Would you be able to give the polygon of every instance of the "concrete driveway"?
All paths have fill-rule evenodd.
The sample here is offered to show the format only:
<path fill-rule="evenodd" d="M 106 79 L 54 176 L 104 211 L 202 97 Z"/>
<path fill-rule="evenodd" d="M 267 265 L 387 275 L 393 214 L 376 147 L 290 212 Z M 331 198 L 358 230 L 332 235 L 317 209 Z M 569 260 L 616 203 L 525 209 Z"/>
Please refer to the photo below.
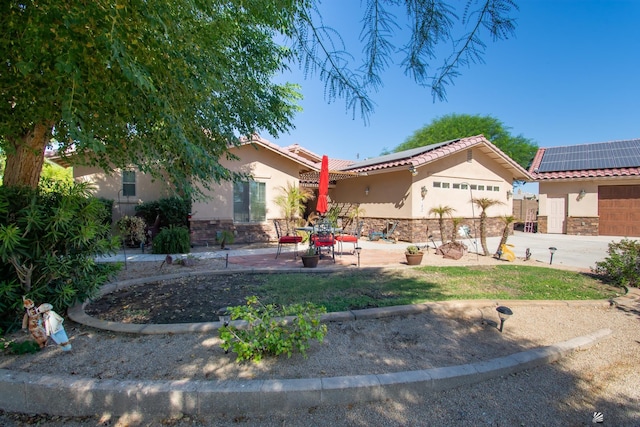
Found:
<path fill-rule="evenodd" d="M 524 258 L 528 247 L 531 253 L 531 259 L 541 263 L 549 264 L 550 258 L 549 246 L 558 248 L 553 257 L 553 264 L 582 269 L 588 271 L 595 266 L 595 262 L 604 260 L 608 255 L 608 244 L 614 241 L 618 242 L 624 238 L 619 236 L 579 236 L 559 234 L 525 233 L 521 231 L 516 231 L 509 238 L 507 243 L 513 245 L 513 250 L 517 258 Z M 379 249 L 383 247 L 390 251 L 404 251 L 407 245 L 406 241 L 385 245 L 378 242 L 370 242 L 364 239 L 359 242 L 363 249 L 371 248 Z M 496 250 L 500 241 L 500 237 L 489 237 L 486 244 L 492 255 Z M 476 253 L 476 239 L 460 239 L 458 240 L 468 246 L 470 253 Z M 479 236 L 477 242 L 478 250 L 482 251 Z M 427 242 L 416 243 L 421 246 L 426 245 Z M 441 242 L 437 239 L 435 243 L 438 247 Z M 429 241 L 429 246 L 433 249 L 433 243 Z"/>
<path fill-rule="evenodd" d="M 507 243 L 514 245 L 513 251 L 518 258 L 524 258 L 526 249 L 530 248 L 531 259 L 549 264 L 550 258 L 549 246 L 558 248 L 553 257 L 553 264 L 589 269 L 595 266 L 596 262 L 604 260 L 608 255 L 608 244 L 614 241 L 618 242 L 624 238 L 617 236 L 579 236 L 559 234 L 525 233 L 517 230 L 514 235 L 510 236 Z M 487 239 L 487 245 L 490 251 L 495 251 L 501 238 L 494 237 Z M 465 244 L 472 247 L 467 240 Z"/>

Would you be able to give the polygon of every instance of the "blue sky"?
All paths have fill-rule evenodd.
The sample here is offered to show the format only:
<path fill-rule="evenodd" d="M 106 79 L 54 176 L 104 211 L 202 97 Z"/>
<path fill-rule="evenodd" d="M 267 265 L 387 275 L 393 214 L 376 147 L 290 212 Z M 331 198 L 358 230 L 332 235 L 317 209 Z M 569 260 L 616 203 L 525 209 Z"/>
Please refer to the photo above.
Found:
<path fill-rule="evenodd" d="M 376 108 L 367 126 L 357 114 L 355 120 L 340 99 L 329 105 L 324 98 L 324 85 L 316 78 L 304 79 L 303 73 L 296 69 L 285 80 L 301 84 L 304 99 L 301 103 L 303 110 L 294 120 L 295 129 L 277 138 L 264 135 L 281 146 L 297 143 L 315 152 L 345 159 L 362 159 L 379 155 L 385 148 L 392 149 L 435 118 L 452 113 L 490 115 L 502 121 L 514 135 L 523 135 L 543 147 L 640 138 L 640 39 L 640 0 L 525 0 L 518 3 L 516 35 L 507 40 L 495 42 L 485 38 L 487 45 L 484 63 L 461 69 L 461 74 L 447 90 L 447 100 L 434 102 L 429 89 L 418 86 L 395 64 L 383 75 L 384 87 L 379 92 L 370 94 Z M 359 20 L 362 14 L 357 0 L 325 0 L 320 6 L 326 24 L 336 28 L 344 38 L 349 51 L 357 56 L 362 47 L 356 43 L 360 30 Z"/>

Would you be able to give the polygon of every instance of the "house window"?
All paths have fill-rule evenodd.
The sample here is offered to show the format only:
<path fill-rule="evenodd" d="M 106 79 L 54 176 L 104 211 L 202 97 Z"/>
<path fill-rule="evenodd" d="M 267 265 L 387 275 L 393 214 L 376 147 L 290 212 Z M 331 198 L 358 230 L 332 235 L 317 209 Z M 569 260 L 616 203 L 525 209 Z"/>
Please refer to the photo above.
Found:
<path fill-rule="evenodd" d="M 441 188 L 441 182 L 433 182 L 433 187 L 436 188 Z"/>
<path fill-rule="evenodd" d="M 135 197 L 136 193 L 136 180 L 135 171 L 124 170 L 122 173 L 122 192 L 123 196 L 128 197 Z"/>
<path fill-rule="evenodd" d="M 468 185 L 469 184 L 461 184 L 460 187 L 461 189 L 465 189 L 465 190 L 469 188 Z"/>
<path fill-rule="evenodd" d="M 446 182 L 442 183 L 442 188 L 450 188 L 450 183 Z"/>
<path fill-rule="evenodd" d="M 478 188 L 478 190 L 480 190 L 484 191 L 485 187 L 484 185 L 479 185 Z"/>
<path fill-rule="evenodd" d="M 456 189 L 460 189 L 460 185 L 462 184 L 457 183 L 453 183 L 452 185 L 453 187 L 451 188 Z"/>
<path fill-rule="evenodd" d="M 266 187 L 265 183 L 252 181 L 246 182 L 234 182 L 234 222 L 261 222 L 266 220 Z"/>

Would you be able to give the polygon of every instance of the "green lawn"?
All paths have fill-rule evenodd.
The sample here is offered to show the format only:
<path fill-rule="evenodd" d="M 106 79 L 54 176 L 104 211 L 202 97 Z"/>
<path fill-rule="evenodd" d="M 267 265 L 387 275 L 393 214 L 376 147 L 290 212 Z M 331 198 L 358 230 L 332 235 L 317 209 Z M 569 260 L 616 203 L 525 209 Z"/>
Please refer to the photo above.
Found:
<path fill-rule="evenodd" d="M 473 266 L 469 267 L 419 267 L 408 270 L 346 270 L 333 273 L 301 273 L 261 275 L 257 292 L 262 301 L 283 304 L 299 303 L 308 301 L 325 307 L 330 312 L 366 308 L 410 304 L 431 301 L 470 299 L 491 299 L 570 300 L 608 299 L 623 293 L 622 289 L 604 284 L 596 278 L 585 274 L 542 267 L 514 266 Z"/>

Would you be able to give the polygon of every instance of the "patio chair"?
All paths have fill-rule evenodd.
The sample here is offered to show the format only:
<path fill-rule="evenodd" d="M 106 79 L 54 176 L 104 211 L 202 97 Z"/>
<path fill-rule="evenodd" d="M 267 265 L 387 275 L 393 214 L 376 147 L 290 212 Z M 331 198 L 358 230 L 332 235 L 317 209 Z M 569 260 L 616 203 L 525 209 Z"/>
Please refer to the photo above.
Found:
<path fill-rule="evenodd" d="M 295 244 L 294 259 L 297 257 L 297 251 L 298 243 L 302 242 L 302 237 L 298 235 L 293 236 L 287 235 L 283 235 L 280 226 L 278 222 L 274 220 L 274 224 L 277 236 L 278 242 L 278 246 L 276 256 L 275 258 L 277 259 L 282 250 L 282 246 L 288 244 Z"/>
<path fill-rule="evenodd" d="M 342 255 L 343 247 L 343 243 L 354 243 L 354 252 L 355 254 L 355 249 L 358 245 L 358 241 L 361 235 L 362 228 L 365 221 L 360 221 L 354 225 L 353 234 L 341 234 L 335 237 L 335 239 L 338 243 L 340 257 Z"/>
<path fill-rule="evenodd" d="M 383 240 L 395 243 L 395 240 L 391 238 L 394 232 L 400 221 L 391 222 L 391 220 L 388 224 L 392 224 L 390 228 L 388 225 L 385 231 L 377 232 L 371 232 L 369 235 L 369 239 L 373 241 L 378 240 Z"/>
<path fill-rule="evenodd" d="M 318 222 L 315 228 L 316 232 L 311 236 L 311 242 L 316 248 L 317 253 L 321 255 L 322 248 L 326 248 L 330 251 L 334 264 L 335 262 L 335 248 L 336 240 L 333 233 L 331 223 L 325 220 Z"/>

